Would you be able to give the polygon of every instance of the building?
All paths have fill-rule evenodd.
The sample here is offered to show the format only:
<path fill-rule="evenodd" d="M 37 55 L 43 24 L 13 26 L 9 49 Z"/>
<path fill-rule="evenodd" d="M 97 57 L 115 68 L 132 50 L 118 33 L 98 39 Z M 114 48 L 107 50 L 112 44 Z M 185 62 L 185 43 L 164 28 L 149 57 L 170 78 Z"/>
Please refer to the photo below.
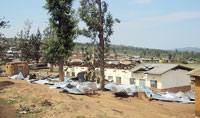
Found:
<path fill-rule="evenodd" d="M 192 71 L 189 73 L 192 78 L 195 78 L 195 112 L 196 116 L 200 117 L 200 69 L 198 69 L 193 71 Z"/>
<path fill-rule="evenodd" d="M 175 92 L 182 91 L 184 92 L 187 91 L 191 89 L 190 83 L 191 81 L 189 75 L 187 75 L 188 72 L 192 70 L 192 69 L 182 66 L 175 64 L 140 64 L 131 70 L 132 74 L 131 78 L 134 84 L 136 84 L 136 86 L 147 86 L 158 90 Z"/>
<path fill-rule="evenodd" d="M 121 64 L 106 64 L 105 67 L 104 72 L 105 70 L 104 75 L 105 73 L 105 79 L 109 81 L 112 81 L 118 84 L 131 84 L 130 79 L 131 75 L 131 71 L 130 70 L 136 65 L 132 64 L 127 65 Z M 67 66 L 65 66 L 65 74 L 68 76 L 75 77 L 79 74 L 78 73 L 82 72 L 87 71 L 88 67 L 88 66 L 82 63 L 76 62 L 77 63 L 72 63 Z M 96 67 L 97 72 L 101 71 L 100 70 L 100 68 Z"/>
<path fill-rule="evenodd" d="M 112 81 L 117 84 L 123 84 L 125 85 L 134 84 L 137 86 L 147 86 L 153 88 L 157 90 L 168 91 L 174 92 L 183 91 L 183 92 L 187 91 L 191 89 L 190 85 L 191 79 L 190 81 L 190 77 L 187 73 L 192 70 L 192 69 L 182 66 L 175 64 L 140 64 L 136 63 L 138 64 L 131 64 L 127 65 L 123 64 L 106 64 L 104 69 L 105 79 L 109 81 Z M 65 73 L 66 75 L 75 77 L 79 73 L 85 71 L 87 71 L 88 67 L 89 66 L 82 64 L 84 63 L 74 63 L 70 66 L 66 66 L 65 69 L 66 69 Z M 97 68 L 95 69 L 98 71 L 101 69 Z"/>
<path fill-rule="evenodd" d="M 7 56 L 9 60 L 18 59 L 20 55 L 20 52 L 16 50 L 18 49 L 15 47 L 10 47 L 8 51 L 6 52 L 6 56 Z"/>
<path fill-rule="evenodd" d="M 11 76 L 19 74 L 21 72 L 25 78 L 26 76 L 27 78 L 28 73 L 29 75 L 29 70 L 28 63 L 26 62 L 13 62 L 6 64 L 6 75 Z"/>

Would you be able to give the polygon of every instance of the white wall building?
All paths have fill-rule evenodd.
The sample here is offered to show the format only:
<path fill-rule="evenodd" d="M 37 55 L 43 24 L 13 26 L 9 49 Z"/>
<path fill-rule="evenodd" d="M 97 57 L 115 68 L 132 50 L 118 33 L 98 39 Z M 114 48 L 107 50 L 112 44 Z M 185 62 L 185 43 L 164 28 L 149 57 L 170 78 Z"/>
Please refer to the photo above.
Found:
<path fill-rule="evenodd" d="M 166 89 L 179 89 L 177 88 L 184 89 L 190 89 L 190 84 L 191 80 L 189 75 L 186 74 L 192 69 L 182 66 L 175 64 L 141 64 L 139 65 L 138 65 L 130 71 L 132 71 L 132 77 L 135 81 L 136 86 L 147 86 L 152 88 L 168 90 Z"/>
<path fill-rule="evenodd" d="M 167 89 L 165 90 L 181 88 L 182 89 L 190 89 L 190 84 L 191 80 L 189 75 L 186 74 L 192 69 L 175 64 L 139 64 L 136 66 L 129 66 L 125 65 L 117 67 L 111 67 L 107 66 L 104 71 L 105 77 L 105 79 L 109 81 L 113 81 L 114 83 L 127 85 L 130 84 L 134 84 L 137 86 L 147 86 L 152 88 L 161 89 Z M 65 71 L 65 74 L 71 76 L 75 77 L 80 72 L 87 71 L 88 67 L 81 65 L 78 65 L 74 66 L 68 67 L 67 71 Z M 99 67 L 95 69 L 99 70 Z"/>

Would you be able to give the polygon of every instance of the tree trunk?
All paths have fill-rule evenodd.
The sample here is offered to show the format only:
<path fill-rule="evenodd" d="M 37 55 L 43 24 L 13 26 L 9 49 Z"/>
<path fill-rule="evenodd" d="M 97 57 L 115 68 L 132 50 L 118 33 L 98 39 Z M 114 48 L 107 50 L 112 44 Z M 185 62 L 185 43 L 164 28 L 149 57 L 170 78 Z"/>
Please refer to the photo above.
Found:
<path fill-rule="evenodd" d="M 59 61 L 59 77 L 61 82 L 65 81 L 64 80 L 64 72 L 63 68 L 64 64 L 64 57 L 62 57 Z"/>
<path fill-rule="evenodd" d="M 102 0 L 98 0 L 99 15 L 99 21 L 101 28 L 100 26 L 99 33 L 100 47 L 100 86 L 101 90 L 104 90 L 104 46 L 103 31 L 103 27 L 102 16 L 101 1 Z"/>
<path fill-rule="evenodd" d="M 50 64 L 50 72 L 54 72 L 54 69 L 53 64 Z"/>

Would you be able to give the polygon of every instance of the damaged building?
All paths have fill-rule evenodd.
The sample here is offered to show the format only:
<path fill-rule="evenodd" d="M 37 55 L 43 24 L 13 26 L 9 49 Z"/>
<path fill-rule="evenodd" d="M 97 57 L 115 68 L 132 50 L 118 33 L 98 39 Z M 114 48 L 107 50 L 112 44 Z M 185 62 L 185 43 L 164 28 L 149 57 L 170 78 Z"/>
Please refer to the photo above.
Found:
<path fill-rule="evenodd" d="M 189 75 L 186 74 L 193 69 L 189 68 L 180 65 L 174 64 L 132 64 L 128 65 L 120 64 L 106 64 L 104 69 L 105 79 L 111 82 L 113 82 L 117 84 L 127 85 L 134 84 L 137 86 L 145 86 L 153 88 L 155 90 L 167 91 L 176 92 L 180 91 L 185 92 L 191 89 L 190 84 L 191 80 Z M 89 66 L 82 64 L 84 63 L 73 63 L 69 66 L 66 66 L 65 69 L 66 69 L 65 73 L 66 75 L 75 77 L 81 72 L 87 71 L 88 67 Z M 96 67 L 96 70 L 99 71 L 99 67 Z"/>

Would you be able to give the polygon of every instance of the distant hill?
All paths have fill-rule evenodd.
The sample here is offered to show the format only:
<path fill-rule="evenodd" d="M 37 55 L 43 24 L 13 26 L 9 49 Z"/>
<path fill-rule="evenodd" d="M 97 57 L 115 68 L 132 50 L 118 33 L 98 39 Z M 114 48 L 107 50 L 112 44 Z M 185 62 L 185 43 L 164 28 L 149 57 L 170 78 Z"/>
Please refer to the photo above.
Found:
<path fill-rule="evenodd" d="M 194 47 L 187 47 L 183 48 L 180 48 L 174 49 L 182 52 L 188 51 L 189 52 L 200 52 L 200 48 Z"/>

